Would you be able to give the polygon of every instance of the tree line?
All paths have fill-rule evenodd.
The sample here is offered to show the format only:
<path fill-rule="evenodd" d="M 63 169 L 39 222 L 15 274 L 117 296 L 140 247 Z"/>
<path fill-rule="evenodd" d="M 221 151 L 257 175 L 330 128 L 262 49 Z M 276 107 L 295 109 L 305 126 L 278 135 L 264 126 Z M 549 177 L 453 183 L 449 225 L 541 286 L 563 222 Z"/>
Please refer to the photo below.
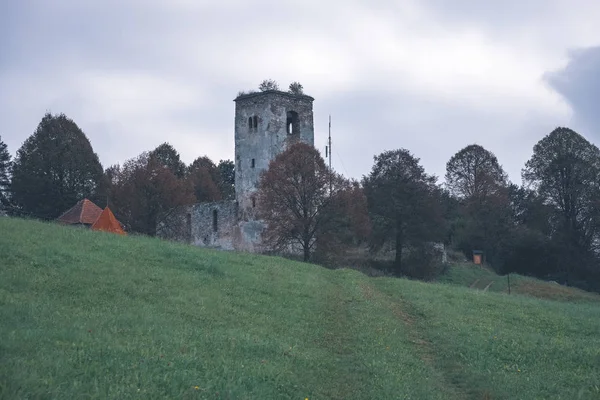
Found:
<path fill-rule="evenodd" d="M 108 205 L 128 231 L 154 236 L 159 216 L 169 209 L 198 202 L 234 199 L 234 163 L 229 160 L 222 160 L 216 164 L 206 156 L 199 157 L 188 165 L 181 161 L 179 153 L 167 142 L 122 163 L 103 168 L 87 137 L 74 121 L 63 114 L 55 115 L 46 113 L 35 131 L 16 152 L 16 158 L 12 160 L 5 143 L 0 139 L 0 207 L 10 215 L 49 220 L 55 219 L 81 199 L 88 198 L 103 208 Z"/>
<path fill-rule="evenodd" d="M 572 130 L 560 126 L 544 137 L 533 147 L 533 155 L 522 168 L 522 184 L 512 183 L 493 152 L 478 145 L 467 145 L 447 161 L 444 184 L 438 184 L 436 176 L 427 173 L 417 157 L 403 147 L 376 155 L 370 172 L 359 180 L 348 179 L 328 168 L 322 156 L 314 147 L 298 143 L 274 158 L 260 180 L 257 201 L 258 215 L 268 223 L 264 233 L 265 251 L 282 252 L 291 247 L 299 248 L 305 261 L 336 262 L 362 248 L 366 258 L 375 261 L 382 254 L 392 255 L 383 265 L 396 274 L 431 280 L 444 269 L 434 251 L 437 242 L 469 259 L 475 250 L 483 251 L 485 262 L 501 274 L 515 272 L 600 291 L 600 149 Z M 159 217 L 174 207 L 201 202 L 234 199 L 234 163 L 228 159 L 215 163 L 203 155 L 187 166 L 172 146 L 166 142 L 123 163 L 103 168 L 87 137 L 75 123 L 63 114 L 55 115 L 46 113 L 34 132 L 17 151 L 13 161 L 0 137 L 0 208 L 11 215 L 53 220 L 85 196 L 102 207 L 108 205 L 128 231 L 154 236 Z"/>
<path fill-rule="evenodd" d="M 349 180 L 329 170 L 319 152 L 311 146 L 300 144 L 291 147 L 276 157 L 261 178 L 259 186 L 259 215 L 268 222 L 264 236 L 267 248 L 280 251 L 296 246 L 301 247 L 304 260 L 335 258 L 361 247 L 369 250 L 364 255 L 373 261 L 386 252 L 393 255 L 384 266 L 393 273 L 423 279 L 432 279 L 445 269 L 435 248 L 441 244 L 469 259 L 475 251 L 482 251 L 485 262 L 501 274 L 516 272 L 600 292 L 600 150 L 572 129 L 559 127 L 540 140 L 534 147 L 532 156 L 522 170 L 522 185 L 512 184 L 495 155 L 480 145 L 468 145 L 451 157 L 446 166 L 445 182 L 438 185 L 436 176 L 427 173 L 416 156 L 406 149 L 386 151 L 376 156 L 371 171 L 359 181 Z"/>

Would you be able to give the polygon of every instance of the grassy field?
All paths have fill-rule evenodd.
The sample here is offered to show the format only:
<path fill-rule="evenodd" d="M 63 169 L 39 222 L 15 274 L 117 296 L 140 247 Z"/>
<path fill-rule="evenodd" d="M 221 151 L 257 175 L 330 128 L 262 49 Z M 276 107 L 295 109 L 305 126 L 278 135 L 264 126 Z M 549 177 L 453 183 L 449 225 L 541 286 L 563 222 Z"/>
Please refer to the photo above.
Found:
<path fill-rule="evenodd" d="M 509 293 L 509 279 L 510 281 L 510 293 L 531 296 L 539 298 L 561 301 L 576 302 L 600 302 L 600 295 L 575 288 L 563 286 L 553 282 L 547 282 L 528 277 L 520 276 L 516 274 L 510 274 L 510 277 L 497 275 L 492 269 L 488 267 L 475 265 L 471 263 L 461 263 L 453 266 L 447 274 L 437 279 L 440 282 L 463 286 L 478 290 Z"/>
<path fill-rule="evenodd" d="M 498 286 L 468 288 L 480 275 L 495 279 L 487 270 L 454 267 L 443 283 L 432 284 L 392 278 L 370 278 L 352 270 L 328 270 L 312 265 L 253 255 L 209 251 L 148 238 L 125 237 L 10 218 L 0 218 L 0 398 L 7 399 L 508 399 L 600 399 L 600 303 L 595 296 L 580 292 L 565 297 L 557 287 L 557 300 L 535 298 L 536 293 L 518 288 L 528 278 L 516 278 L 513 295 L 504 294 L 498 278 Z M 548 298 L 553 284 L 541 283 Z"/>

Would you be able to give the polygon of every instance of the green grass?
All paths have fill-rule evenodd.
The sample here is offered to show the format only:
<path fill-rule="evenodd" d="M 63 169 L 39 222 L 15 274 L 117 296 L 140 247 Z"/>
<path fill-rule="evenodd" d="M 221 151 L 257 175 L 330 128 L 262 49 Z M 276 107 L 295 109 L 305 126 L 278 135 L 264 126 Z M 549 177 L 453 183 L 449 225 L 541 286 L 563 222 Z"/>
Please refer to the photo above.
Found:
<path fill-rule="evenodd" d="M 353 270 L 330 270 L 273 257 L 210 251 L 148 238 L 126 237 L 23 220 L 0 218 L 0 399 L 167 399 L 600 399 L 600 303 L 593 301 L 554 301 L 489 289 L 485 292 L 461 287 L 463 271 L 453 269 L 446 280 L 455 282 L 430 284 L 391 278 L 369 278 Z"/>
<path fill-rule="evenodd" d="M 463 286 L 478 290 L 501 292 L 508 293 L 508 285 L 510 280 L 510 290 L 512 294 L 520 294 L 535 297 L 553 300 L 575 302 L 600 302 L 600 295 L 575 288 L 563 286 L 553 282 L 547 282 L 515 274 L 510 274 L 510 278 L 506 276 L 499 276 L 489 267 L 476 265 L 471 263 L 461 263 L 453 266 L 448 273 L 438 279 L 438 282 L 446 283 Z"/>

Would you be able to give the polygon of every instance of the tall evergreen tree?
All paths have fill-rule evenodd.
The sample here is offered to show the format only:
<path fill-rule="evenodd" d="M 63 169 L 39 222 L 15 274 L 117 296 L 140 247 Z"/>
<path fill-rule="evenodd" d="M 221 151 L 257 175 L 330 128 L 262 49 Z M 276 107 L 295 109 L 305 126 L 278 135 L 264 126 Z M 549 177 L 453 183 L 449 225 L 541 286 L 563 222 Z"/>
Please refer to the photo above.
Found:
<path fill-rule="evenodd" d="M 53 219 L 83 198 L 93 196 L 102 177 L 103 170 L 97 155 L 93 150 L 89 140 L 75 122 L 63 114 L 55 115 L 46 113 L 33 134 L 28 138 L 17 152 L 13 168 L 12 191 L 14 203 L 24 215 L 45 219 Z"/>

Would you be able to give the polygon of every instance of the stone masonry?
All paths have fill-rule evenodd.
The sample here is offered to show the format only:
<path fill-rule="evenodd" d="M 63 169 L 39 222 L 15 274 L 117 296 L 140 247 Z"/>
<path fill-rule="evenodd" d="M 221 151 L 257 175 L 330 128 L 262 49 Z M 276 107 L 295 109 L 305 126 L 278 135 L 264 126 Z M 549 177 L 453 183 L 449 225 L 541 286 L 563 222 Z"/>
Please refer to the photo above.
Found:
<path fill-rule="evenodd" d="M 235 200 L 212 203 L 202 203 L 170 211 L 167 215 L 163 215 L 157 227 L 157 236 L 182 241 L 199 246 L 254 252 L 260 251 L 261 242 L 260 237 L 265 224 L 256 218 L 256 192 L 261 173 L 267 169 L 271 161 L 291 144 L 300 141 L 314 146 L 313 97 L 272 90 L 240 95 L 235 100 Z"/>

